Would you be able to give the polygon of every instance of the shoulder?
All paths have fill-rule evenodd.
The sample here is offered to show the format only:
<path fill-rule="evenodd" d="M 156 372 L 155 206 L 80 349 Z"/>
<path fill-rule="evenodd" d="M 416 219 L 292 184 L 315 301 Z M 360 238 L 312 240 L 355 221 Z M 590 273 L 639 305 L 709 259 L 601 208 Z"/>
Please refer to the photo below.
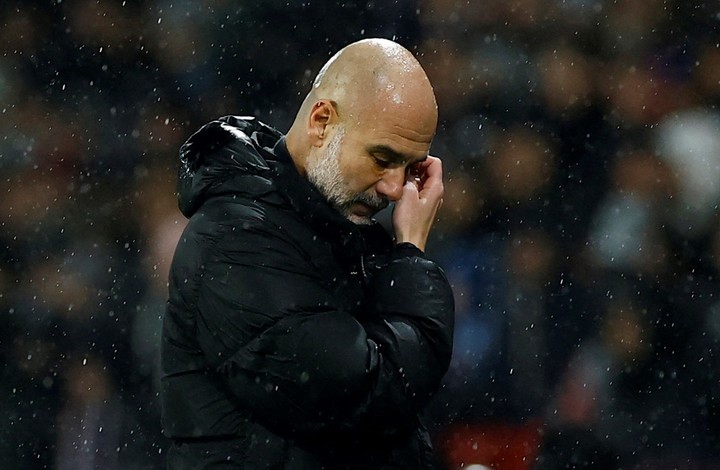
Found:
<path fill-rule="evenodd" d="M 178 171 L 178 194 L 180 210 L 189 218 L 211 197 L 229 190 L 227 182 L 238 177 L 246 180 L 235 185 L 232 189 L 246 189 L 256 192 L 265 191 L 271 182 L 271 166 L 267 159 L 272 159 L 272 146 L 283 136 L 280 132 L 252 118 L 235 116 L 226 116 L 204 125 L 183 144 L 179 151 L 180 163 Z"/>

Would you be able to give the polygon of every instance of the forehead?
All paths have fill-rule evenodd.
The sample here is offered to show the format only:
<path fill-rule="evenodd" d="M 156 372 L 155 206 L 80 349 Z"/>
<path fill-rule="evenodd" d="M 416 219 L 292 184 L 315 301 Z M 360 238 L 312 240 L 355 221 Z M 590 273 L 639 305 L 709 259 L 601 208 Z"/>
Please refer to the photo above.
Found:
<path fill-rule="evenodd" d="M 394 103 L 387 106 L 378 106 L 373 109 L 369 108 L 359 116 L 353 130 L 367 150 L 392 152 L 402 155 L 408 160 L 420 160 L 425 158 L 429 151 L 435 131 L 436 118 L 404 106 L 399 106 Z"/>

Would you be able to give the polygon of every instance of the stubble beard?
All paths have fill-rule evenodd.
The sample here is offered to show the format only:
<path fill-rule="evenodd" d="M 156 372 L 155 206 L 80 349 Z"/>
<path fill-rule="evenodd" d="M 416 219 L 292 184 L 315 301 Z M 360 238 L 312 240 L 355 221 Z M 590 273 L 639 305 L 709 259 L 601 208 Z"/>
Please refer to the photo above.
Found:
<path fill-rule="evenodd" d="M 341 174 L 339 162 L 340 151 L 345 133 L 345 127 L 339 127 L 329 142 L 325 151 L 314 158 L 309 159 L 306 169 L 308 179 L 325 197 L 331 205 L 350 221 L 359 225 L 366 225 L 372 223 L 372 218 L 368 216 L 362 216 L 352 212 L 352 206 L 359 203 L 369 206 L 376 212 L 386 207 L 389 203 L 377 194 L 361 193 L 356 193 L 349 189 Z"/>

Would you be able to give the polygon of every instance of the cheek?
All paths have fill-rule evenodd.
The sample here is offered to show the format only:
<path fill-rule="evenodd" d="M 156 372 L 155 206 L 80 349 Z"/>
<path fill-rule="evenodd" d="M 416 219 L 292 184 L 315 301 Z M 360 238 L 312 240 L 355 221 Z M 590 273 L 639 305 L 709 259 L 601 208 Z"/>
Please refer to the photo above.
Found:
<path fill-rule="evenodd" d="M 348 189 L 355 193 L 365 192 L 377 183 L 381 178 L 381 169 L 376 166 L 373 159 L 367 155 L 361 141 L 346 133 L 344 140 L 340 146 L 339 165 L 341 175 Z"/>
<path fill-rule="evenodd" d="M 359 157 L 356 161 L 349 164 L 341 170 L 345 181 L 349 188 L 356 192 L 365 192 L 373 186 L 379 181 L 381 176 L 370 159 Z"/>

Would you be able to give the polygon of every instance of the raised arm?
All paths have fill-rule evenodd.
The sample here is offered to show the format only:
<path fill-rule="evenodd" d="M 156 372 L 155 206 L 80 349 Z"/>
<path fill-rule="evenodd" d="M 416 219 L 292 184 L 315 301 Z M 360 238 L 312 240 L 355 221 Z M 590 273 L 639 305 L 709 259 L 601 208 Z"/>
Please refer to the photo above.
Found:
<path fill-rule="evenodd" d="M 397 243 L 409 242 L 424 251 L 427 240 L 437 212 L 441 204 L 444 191 L 442 176 L 442 163 L 440 159 L 429 155 L 426 160 L 416 164 L 408 173 L 401 198 L 397 202 L 393 214 L 393 224 Z"/>

